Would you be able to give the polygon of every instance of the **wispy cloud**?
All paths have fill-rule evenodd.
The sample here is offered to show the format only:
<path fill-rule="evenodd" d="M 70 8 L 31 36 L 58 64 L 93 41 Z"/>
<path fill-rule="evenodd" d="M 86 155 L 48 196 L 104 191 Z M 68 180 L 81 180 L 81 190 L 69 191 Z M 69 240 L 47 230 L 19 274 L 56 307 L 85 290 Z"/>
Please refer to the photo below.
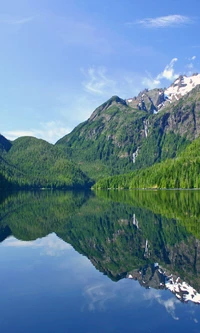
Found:
<path fill-rule="evenodd" d="M 176 74 L 174 69 L 174 65 L 178 60 L 177 58 L 173 58 L 169 64 L 164 68 L 163 72 L 162 72 L 157 76 L 157 80 L 163 79 L 167 79 L 167 80 L 171 81 L 175 80 L 178 76 L 178 74 Z"/>
<path fill-rule="evenodd" d="M 167 312 L 171 315 L 174 320 L 179 320 L 175 313 L 177 305 L 178 306 L 180 306 L 180 302 L 175 296 L 167 299 L 163 299 L 162 296 L 162 295 L 159 290 L 149 289 L 144 295 L 144 299 L 152 301 L 154 300 L 156 301 L 165 308 Z"/>
<path fill-rule="evenodd" d="M 91 67 L 86 70 L 81 70 L 85 77 L 85 79 L 82 83 L 83 89 L 84 87 L 85 92 L 89 93 L 90 95 L 98 97 L 100 99 L 105 98 L 109 98 L 113 95 L 119 95 L 123 98 L 130 94 L 132 94 L 137 91 L 140 92 L 140 87 L 138 87 L 140 84 L 138 74 L 134 73 L 130 74 L 131 73 L 111 73 L 104 67 Z"/>
<path fill-rule="evenodd" d="M 105 95 L 108 90 L 110 91 L 115 89 L 116 88 L 116 84 L 115 80 L 108 78 L 108 76 L 106 74 L 106 69 L 103 67 L 99 67 L 101 68 L 90 68 L 86 71 L 82 70 L 83 73 L 87 79 L 87 81 L 84 81 L 83 84 L 85 90 L 91 93 L 101 95 Z"/>
<path fill-rule="evenodd" d="M 159 87 L 163 87 L 175 80 L 180 74 L 176 70 L 175 66 L 179 58 L 173 58 L 167 65 L 163 66 L 163 70 L 159 73 L 154 75 L 147 71 L 143 74 L 129 71 L 123 72 L 108 71 L 104 66 L 86 68 L 81 70 L 83 76 L 82 87 L 80 85 L 79 93 L 75 92 L 69 93 L 67 88 L 65 87 L 60 90 L 56 96 L 54 112 L 56 117 L 60 117 L 60 120 L 39 123 L 38 128 L 29 128 L 27 131 L 22 128 L 18 128 L 10 130 L 5 130 L 1 133 L 8 139 L 13 140 L 21 136 L 32 136 L 46 140 L 51 143 L 55 143 L 59 139 L 73 130 L 75 126 L 88 119 L 93 111 L 100 105 L 113 95 L 117 95 L 123 98 L 127 98 L 137 96 L 137 94 L 145 88 L 151 89 Z M 189 64 L 184 67 L 187 68 L 186 74 L 189 75 L 192 69 L 194 73 L 195 68 Z M 195 56 L 186 59 L 191 63 L 195 62 Z"/>
<path fill-rule="evenodd" d="M 32 22 L 35 18 L 35 16 L 31 16 L 19 18 L 13 17 L 9 15 L 0 15 L 0 24 L 14 25 L 18 26 L 23 25 L 27 23 Z"/>
<path fill-rule="evenodd" d="M 140 91 L 145 87 L 151 89 L 162 86 L 162 80 L 166 80 L 171 82 L 175 80 L 179 75 L 174 68 L 175 64 L 178 60 L 178 58 L 173 58 L 170 63 L 165 66 L 162 72 L 154 76 L 146 70 L 146 76 L 135 73 L 123 74 L 120 76 L 113 75 L 112 78 L 107 72 L 105 67 L 96 68 L 92 67 L 87 70 L 82 71 L 86 79 L 82 83 L 85 91 L 89 93 L 94 96 L 104 96 L 104 98 L 110 97 L 113 95 L 118 95 L 123 98 L 126 98 L 130 95 L 136 94 Z"/>
<path fill-rule="evenodd" d="M 181 26 L 183 25 L 192 23 L 193 21 L 190 17 L 181 15 L 168 15 L 166 16 L 162 16 L 154 18 L 146 18 L 132 22 L 126 23 L 127 26 L 131 26 L 137 24 L 143 26 L 147 28 L 157 28 L 174 27 Z"/>
<path fill-rule="evenodd" d="M 24 136 L 33 136 L 33 131 L 29 130 L 31 131 L 21 130 L 15 130 L 11 131 L 3 131 L 2 134 L 6 136 L 9 140 L 13 140 L 17 138 L 17 137 Z"/>
<path fill-rule="evenodd" d="M 190 62 L 185 66 L 187 72 L 186 73 L 187 75 L 191 75 L 195 72 L 197 71 L 195 64 L 196 57 L 195 55 L 186 59 Z"/>
<path fill-rule="evenodd" d="M 87 286 L 84 292 L 84 294 L 88 300 L 88 307 L 89 311 L 93 311 L 97 309 L 100 310 L 105 310 L 106 308 L 106 303 L 111 300 L 111 299 L 116 298 L 116 294 L 114 290 L 113 289 L 115 288 L 109 288 L 111 287 L 101 283 L 99 284 Z"/>
<path fill-rule="evenodd" d="M 171 315 L 174 320 L 179 320 L 179 316 L 178 318 L 175 313 L 176 307 L 176 305 L 180 305 L 178 300 L 174 297 L 171 298 L 166 300 L 162 300 L 161 297 L 159 298 L 157 298 L 159 304 L 163 305 L 168 313 Z"/>
<path fill-rule="evenodd" d="M 163 71 L 156 76 L 154 78 L 148 71 L 146 77 L 143 77 L 142 82 L 143 86 L 144 86 L 147 88 L 151 89 L 162 86 L 162 80 L 166 80 L 171 82 L 175 80 L 179 75 L 179 74 L 175 72 L 174 66 L 175 64 L 178 60 L 177 58 L 173 58 L 170 62 L 170 63 L 166 65 Z"/>

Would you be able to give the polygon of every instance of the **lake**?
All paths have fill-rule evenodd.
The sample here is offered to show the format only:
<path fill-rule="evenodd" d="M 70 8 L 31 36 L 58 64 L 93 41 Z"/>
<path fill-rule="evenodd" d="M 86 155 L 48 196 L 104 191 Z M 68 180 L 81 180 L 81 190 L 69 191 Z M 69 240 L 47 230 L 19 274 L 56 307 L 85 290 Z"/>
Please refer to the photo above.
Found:
<path fill-rule="evenodd" d="M 89 333 L 112 332 L 200 332 L 200 191 L 116 191 L 82 192 L 42 191 L 10 193 L 0 196 L 0 264 L 1 268 L 0 279 L 1 290 L 0 305 L 0 322 L 1 332 L 29 332 L 85 332 Z"/>

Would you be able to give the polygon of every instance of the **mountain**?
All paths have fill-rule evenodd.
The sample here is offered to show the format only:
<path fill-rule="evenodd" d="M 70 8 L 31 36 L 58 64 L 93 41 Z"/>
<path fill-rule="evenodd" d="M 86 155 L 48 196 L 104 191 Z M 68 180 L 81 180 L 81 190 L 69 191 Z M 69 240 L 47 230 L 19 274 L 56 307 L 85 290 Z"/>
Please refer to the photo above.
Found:
<path fill-rule="evenodd" d="M 187 77 L 186 75 L 180 75 L 168 88 L 164 89 L 160 88 L 161 89 L 155 89 L 151 90 L 145 89 L 144 91 L 140 92 L 138 96 L 133 98 L 130 98 L 125 101 L 134 108 L 137 107 L 137 108 L 148 112 L 154 114 L 158 113 L 161 109 L 174 102 L 179 100 L 193 89 L 200 84 L 200 74 L 195 73 L 191 76 Z"/>
<path fill-rule="evenodd" d="M 170 87 L 164 90 L 164 93 L 166 97 L 166 100 L 169 100 L 169 102 L 172 102 L 179 99 L 184 96 L 194 88 L 198 85 L 200 84 L 200 74 L 196 73 L 191 76 L 187 77 L 186 75 L 180 75 L 174 82 Z"/>
<path fill-rule="evenodd" d="M 169 159 L 161 163 L 158 163 L 150 167 L 127 174 L 113 176 L 108 178 L 100 179 L 95 185 L 96 188 L 106 189 L 109 188 L 130 188 L 128 189 L 137 188 L 200 188 L 200 158 L 199 154 L 200 146 L 200 137 L 191 143 L 179 156 L 173 159 Z"/>
<path fill-rule="evenodd" d="M 170 158 L 174 158 L 184 150 L 186 146 L 199 136 L 200 132 L 200 75 L 195 73 L 192 77 L 181 76 L 175 80 L 173 84 L 167 89 L 161 89 L 145 90 L 136 97 L 124 100 L 115 95 L 95 110 L 89 119 L 75 128 L 72 132 L 59 140 L 55 145 L 62 148 L 67 156 L 72 160 L 79 164 L 82 170 L 95 180 L 107 176 L 128 172 L 147 167 Z"/>
<path fill-rule="evenodd" d="M 181 302 L 186 302 L 190 301 L 196 304 L 200 304 L 200 293 L 190 285 L 186 282 L 181 279 L 178 275 L 173 274 L 172 275 L 170 271 L 166 272 L 166 268 L 164 269 L 157 263 L 153 263 L 145 266 L 139 269 L 135 269 L 127 274 L 126 278 L 137 280 L 141 286 L 147 289 L 149 288 L 160 289 L 167 289 L 173 293 Z"/>
<path fill-rule="evenodd" d="M 162 164 L 162 170 L 155 165 L 155 169 L 150 169 L 151 175 L 164 172 L 164 179 L 168 177 L 167 167 L 171 166 L 171 173 L 177 173 L 178 163 L 182 163 L 181 159 L 177 160 L 177 167 L 169 160 L 180 155 L 190 143 L 199 137 L 200 131 L 200 74 L 195 74 L 190 77 L 180 75 L 168 89 L 161 89 L 145 90 L 135 97 L 124 100 L 117 96 L 112 97 L 96 109 L 88 120 L 78 126 L 69 134 L 60 139 L 54 146 L 45 141 L 30 137 L 23 137 L 11 142 L 0 134 L 0 183 L 2 188 L 21 187 L 44 188 L 82 188 L 88 187 L 97 180 L 110 176 L 132 172 L 146 168 L 167 160 L 166 164 Z M 193 176 L 198 174 L 199 163 L 196 159 L 190 168 L 190 164 L 184 169 L 188 161 L 184 158 L 182 177 L 183 179 L 189 166 Z M 165 182 L 151 181 L 144 186 L 169 187 L 179 186 L 172 181 L 169 185 Z M 136 183 L 130 184 L 126 177 L 126 183 L 123 187 L 135 187 Z M 199 180 L 193 178 L 191 186 L 199 186 Z M 182 185 L 181 179 L 178 184 L 183 187 L 188 186 L 188 182 Z M 143 178 L 141 185 L 143 187 L 145 174 L 141 174 Z"/>
<path fill-rule="evenodd" d="M 90 187 L 91 183 L 89 179 L 74 163 L 70 162 L 59 148 L 54 146 L 43 140 L 32 137 L 22 137 L 11 142 L 2 136 L 0 138 L 0 165 L 1 169 L 0 176 L 0 184 L 2 188 L 17 188 L 21 187 L 26 188 L 79 188 Z"/>

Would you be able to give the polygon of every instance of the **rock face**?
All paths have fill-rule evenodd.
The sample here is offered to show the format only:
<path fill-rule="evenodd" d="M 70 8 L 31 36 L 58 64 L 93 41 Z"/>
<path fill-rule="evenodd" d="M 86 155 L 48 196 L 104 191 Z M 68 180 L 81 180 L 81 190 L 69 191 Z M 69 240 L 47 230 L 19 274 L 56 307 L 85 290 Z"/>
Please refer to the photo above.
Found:
<path fill-rule="evenodd" d="M 144 267 L 138 270 L 134 270 L 127 274 L 127 278 L 137 280 L 141 286 L 146 288 L 163 289 L 167 289 L 173 293 L 180 301 L 185 302 L 191 301 L 196 304 L 200 304 L 200 293 L 190 285 L 186 282 L 182 280 L 179 276 L 173 275 L 169 272 L 160 267 L 158 263 L 153 264 L 144 266 Z"/>
<path fill-rule="evenodd" d="M 133 98 L 130 98 L 126 100 L 127 103 L 130 107 L 137 108 L 140 110 L 146 111 L 147 112 L 151 114 L 156 114 L 161 108 L 164 104 L 167 98 L 165 97 L 164 90 L 162 89 L 155 89 L 151 90 L 145 89 L 144 91 L 140 92 L 138 96 Z"/>
<path fill-rule="evenodd" d="M 194 74 L 188 77 L 185 75 L 180 75 L 169 88 L 165 89 L 155 89 L 151 90 L 145 89 L 144 91 L 140 92 L 138 96 L 133 98 L 127 99 L 126 102 L 131 106 L 135 108 L 136 106 L 139 110 L 143 110 L 152 114 L 154 114 L 170 104 L 181 99 L 181 98 L 187 94 L 198 85 L 200 84 L 200 74 Z"/>
<path fill-rule="evenodd" d="M 114 96 L 95 110 L 89 119 L 75 128 L 71 133 L 65 136 L 56 143 L 63 148 L 69 158 L 79 164 L 82 169 L 87 172 L 90 177 L 97 179 L 103 176 L 107 176 L 126 172 L 140 168 L 150 166 L 167 158 L 173 158 L 178 154 L 192 141 L 200 135 L 200 84 L 200 74 L 189 77 L 181 76 L 168 88 L 164 90 L 162 89 L 145 90 L 135 97 L 124 100 L 116 96 Z"/>

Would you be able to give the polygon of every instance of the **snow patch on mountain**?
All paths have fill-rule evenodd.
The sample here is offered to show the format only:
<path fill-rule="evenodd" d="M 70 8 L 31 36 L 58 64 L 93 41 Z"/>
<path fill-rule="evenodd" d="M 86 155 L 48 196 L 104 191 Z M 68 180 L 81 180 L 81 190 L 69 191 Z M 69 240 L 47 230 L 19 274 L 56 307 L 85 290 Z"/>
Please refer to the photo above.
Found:
<path fill-rule="evenodd" d="M 188 301 L 192 302 L 196 304 L 200 304 L 200 293 L 196 290 L 190 285 L 177 276 L 167 273 L 164 269 L 160 267 L 159 263 L 155 263 L 150 265 L 146 265 L 138 270 L 134 270 L 128 273 L 126 277 L 130 279 L 138 280 L 141 286 L 147 288 L 164 289 L 168 290 L 174 294 L 178 300 L 186 304 Z M 148 257 L 148 240 L 146 240 L 144 252 L 144 257 Z"/>
<path fill-rule="evenodd" d="M 126 99 L 126 104 L 131 107 L 139 109 L 152 114 L 156 114 L 162 109 L 172 103 L 177 101 L 188 93 L 194 88 L 198 85 L 200 85 L 200 74 L 194 74 L 191 76 L 182 75 L 175 79 L 175 80 L 168 89 L 157 88 L 150 90 L 146 89 L 139 93 L 137 97 Z M 147 136 L 145 130 L 145 138 Z"/>
<path fill-rule="evenodd" d="M 173 276 L 171 276 L 165 278 L 165 287 L 171 291 L 173 293 L 174 293 L 177 298 L 184 302 L 188 302 L 189 301 L 193 302 L 197 304 L 200 304 L 200 294 L 191 286 L 185 282 L 183 281 L 184 282 L 179 281 L 180 279 L 181 278 L 174 279 Z"/>
<path fill-rule="evenodd" d="M 182 75 L 177 78 L 171 86 L 164 91 L 166 97 L 171 101 L 179 100 L 182 97 L 188 93 L 199 84 L 200 84 L 200 74 L 194 74 L 191 76 L 187 77 L 186 75 Z"/>

